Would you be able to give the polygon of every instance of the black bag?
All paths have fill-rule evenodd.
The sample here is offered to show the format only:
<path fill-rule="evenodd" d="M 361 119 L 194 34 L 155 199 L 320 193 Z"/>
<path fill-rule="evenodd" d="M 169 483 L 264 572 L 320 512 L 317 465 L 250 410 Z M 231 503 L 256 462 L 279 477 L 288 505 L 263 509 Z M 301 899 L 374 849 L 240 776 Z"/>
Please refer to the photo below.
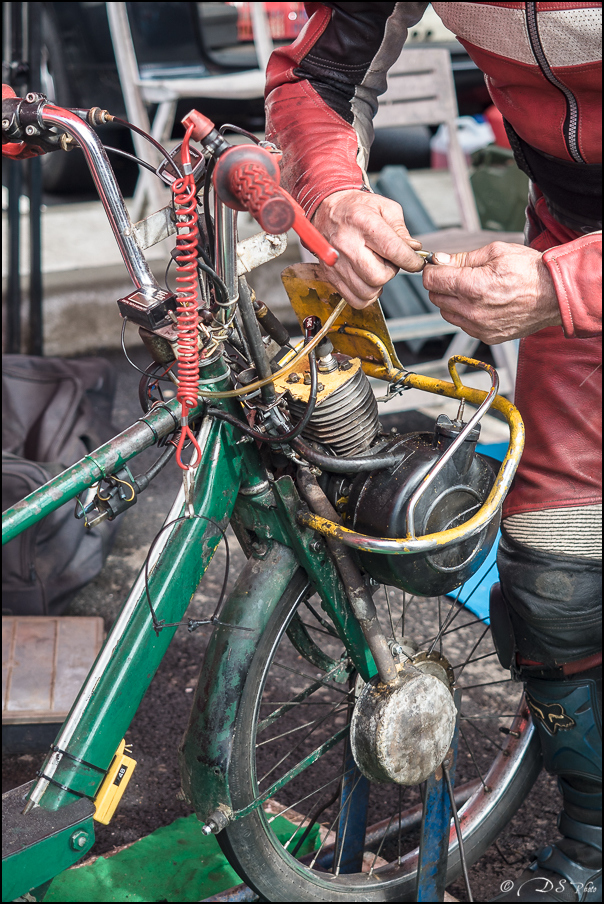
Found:
<path fill-rule="evenodd" d="M 5 355 L 2 367 L 2 507 L 4 511 L 116 434 L 110 422 L 115 390 L 115 375 L 110 363 L 100 358 L 66 359 Z M 103 522 L 89 530 L 73 516 L 75 503 L 71 500 L 4 546 L 2 556 L 2 580 L 3 610 L 5 614 L 32 615 L 61 614 L 73 593 L 99 574 L 116 533 L 117 522 Z"/>

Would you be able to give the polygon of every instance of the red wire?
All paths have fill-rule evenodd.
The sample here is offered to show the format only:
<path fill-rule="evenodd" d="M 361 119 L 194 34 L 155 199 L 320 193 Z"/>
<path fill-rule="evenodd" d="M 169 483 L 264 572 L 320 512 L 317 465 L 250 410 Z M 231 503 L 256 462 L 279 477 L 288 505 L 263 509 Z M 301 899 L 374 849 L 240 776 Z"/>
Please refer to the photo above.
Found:
<path fill-rule="evenodd" d="M 171 183 L 177 216 L 177 274 L 176 278 L 177 288 L 178 376 L 179 382 L 177 398 L 181 405 L 181 429 L 176 452 L 176 462 L 182 470 L 197 467 L 201 459 L 201 450 L 188 425 L 188 413 L 197 403 L 199 371 L 198 330 L 199 318 L 198 314 L 199 294 L 197 272 L 198 221 L 195 183 L 191 172 Z M 181 157 L 183 166 L 191 165 L 189 143 L 194 126 L 190 125 L 187 130 L 182 144 Z M 196 452 L 195 460 L 187 465 L 182 462 L 181 454 L 187 437 L 191 440 Z"/>

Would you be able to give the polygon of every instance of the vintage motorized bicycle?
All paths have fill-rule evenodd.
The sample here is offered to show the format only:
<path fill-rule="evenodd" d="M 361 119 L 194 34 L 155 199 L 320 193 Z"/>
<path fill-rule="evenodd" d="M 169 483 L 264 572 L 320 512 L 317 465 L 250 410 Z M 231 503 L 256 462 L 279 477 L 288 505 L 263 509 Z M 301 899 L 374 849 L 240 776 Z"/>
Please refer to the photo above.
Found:
<path fill-rule="evenodd" d="M 88 162 L 135 290 L 117 303 L 123 318 L 136 325 L 153 361 L 141 377 L 142 418 L 3 515 L 3 543 L 70 500 L 88 524 L 120 514 L 168 464 L 181 466 L 184 484 L 37 779 L 5 796 L 4 901 L 33 890 L 85 855 L 94 842 L 94 820 L 109 821 L 133 767 L 122 740 L 176 629 L 212 628 L 180 756 L 182 789 L 206 834 L 215 833 L 231 864 L 261 899 L 279 901 L 442 900 L 443 889 L 480 857 L 517 810 L 540 770 L 539 753 L 521 690 L 497 664 L 486 622 L 446 597 L 478 571 L 495 539 L 502 504 L 522 451 L 524 428 L 515 407 L 497 394 L 498 378 L 492 367 L 470 359 L 450 360 L 451 383 L 408 372 L 398 360 L 378 303 L 361 312 L 348 306 L 310 263 L 289 267 L 282 277 L 304 337 L 296 346 L 279 320 L 249 291 L 244 274 L 282 252 L 289 227 L 328 265 L 337 256 L 279 185 L 278 151 L 267 143 L 233 145 L 197 110 L 184 117 L 185 139 L 156 171 L 172 188 L 173 204 L 132 225 L 96 127 L 109 116 L 104 110 L 63 110 L 37 94 L 3 104 L 3 131 L 10 140 L 43 139 L 48 147 L 78 143 Z M 411 387 L 461 401 L 457 418 L 439 415 L 432 431 L 393 435 L 382 430 L 369 376 L 385 381 L 387 397 Z M 206 621 L 184 620 L 187 606 L 229 524 L 248 558 L 232 592 Z M 501 466 L 476 451 L 481 416 L 493 405 L 510 426 L 510 446 Z M 174 233 L 177 292 L 158 286 L 144 258 L 145 247 Z M 492 383 L 487 391 L 466 387 L 457 372 L 459 364 L 484 370 Z M 237 211 L 248 209 L 265 231 L 237 243 Z M 160 448 L 156 466 L 136 477 L 132 459 L 155 444 Z M 162 380 L 177 386 L 177 399 L 163 401 Z"/>

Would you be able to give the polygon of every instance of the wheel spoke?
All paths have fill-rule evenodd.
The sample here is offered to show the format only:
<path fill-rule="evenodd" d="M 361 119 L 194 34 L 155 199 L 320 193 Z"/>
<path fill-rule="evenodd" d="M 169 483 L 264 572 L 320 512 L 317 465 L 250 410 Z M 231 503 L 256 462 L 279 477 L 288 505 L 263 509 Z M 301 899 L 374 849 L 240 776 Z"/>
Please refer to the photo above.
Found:
<path fill-rule="evenodd" d="M 318 720 L 313 720 L 300 725 L 295 727 L 263 741 L 254 745 L 258 748 L 279 739 L 289 735 L 295 732 L 314 724 Z"/>
<path fill-rule="evenodd" d="M 505 718 L 516 718 L 517 714 L 513 713 L 501 713 L 503 714 L 479 715 L 473 715 L 461 714 L 460 718 L 464 720 L 491 720 Z"/>
<path fill-rule="evenodd" d="M 440 625 L 438 633 L 431 644 L 427 653 L 431 653 L 436 645 L 439 641 L 444 631 L 453 621 L 462 609 L 461 605 L 455 612 L 454 610 L 460 596 L 463 584 L 459 589 L 457 594 L 451 605 L 443 623 Z"/>
<path fill-rule="evenodd" d="M 362 776 L 360 772 L 359 775 L 354 784 L 350 794 L 346 800 L 341 805 L 329 827 L 328 831 L 323 839 L 319 848 L 315 854 L 312 861 L 309 866 L 309 869 L 313 869 L 314 866 L 325 844 L 325 842 L 333 830 L 333 829 L 343 810 L 350 798 Z"/>
<path fill-rule="evenodd" d="M 326 682 L 326 678 L 341 667 L 340 662 L 338 665 L 325 674 L 324 678 L 316 680 L 318 683 L 323 685 L 328 688 L 346 696 L 348 695 L 348 692 L 337 686 Z M 275 661 L 274 665 L 312 681 L 313 681 L 313 677 L 305 673 L 279 662 Z"/>
<path fill-rule="evenodd" d="M 302 738 L 275 764 L 271 768 L 258 782 L 259 785 L 277 768 L 305 742 L 314 732 L 322 724 L 331 716 L 335 714 L 338 708 L 345 706 L 342 701 L 338 701 L 328 713 L 322 718 L 316 721 L 313 728 Z"/>
<path fill-rule="evenodd" d="M 309 629 L 327 636 L 331 637 L 338 636 L 333 634 L 335 633 L 318 627 L 314 625 L 302 621 L 301 623 L 308 629 Z"/>
<path fill-rule="evenodd" d="M 514 680 L 511 677 L 502 679 L 486 682 L 479 683 L 474 685 L 466 686 L 457 686 L 462 690 L 467 690 L 484 687 L 496 685 L 506 683 L 510 683 Z"/>
<path fill-rule="evenodd" d="M 476 725 L 472 722 L 468 722 L 468 724 L 487 741 L 501 751 L 505 749 L 491 738 Z"/>
<path fill-rule="evenodd" d="M 489 615 L 482 618 L 477 618 L 457 626 L 449 630 L 445 630 L 442 634 L 443 638 L 448 636 L 463 629 L 489 620 Z M 417 642 L 421 646 L 432 642 L 436 637 L 431 636 Z"/>
<path fill-rule="evenodd" d="M 342 855 L 347 832 L 349 817 L 350 815 L 352 798 L 358 784 L 363 777 L 360 772 L 344 804 L 347 808 L 343 834 L 339 847 L 337 863 L 335 868 L 334 875 L 339 876 Z"/>
<path fill-rule="evenodd" d="M 484 791 L 488 792 L 488 788 L 476 761 L 472 748 L 471 748 L 463 730 L 463 726 L 459 726 L 462 738 L 468 751 L 476 772 L 482 784 Z"/>
<path fill-rule="evenodd" d="M 309 819 L 309 824 L 292 852 L 292 856 L 296 856 L 299 850 L 311 831 L 313 826 L 324 811 L 336 801 L 340 792 L 340 785 L 338 785 L 332 795 L 325 803 L 320 803 L 310 816 L 304 817 Z M 332 781 L 339 780 L 344 777 L 336 776 Z"/>
<path fill-rule="evenodd" d="M 315 681 L 305 689 L 294 696 L 291 700 L 280 705 L 278 709 L 264 718 L 257 726 L 257 733 L 262 731 L 271 724 L 294 707 L 302 703 L 317 690 L 327 687 L 333 690 L 337 690 L 347 696 L 349 692 L 345 692 L 340 688 L 334 688 L 329 684 L 325 684 L 325 679 L 340 668 L 339 664 L 322 678 Z M 328 705 L 332 705 L 332 701 L 315 701 Z M 266 701 L 267 704 L 275 705 L 276 701 Z M 284 667 L 291 671 L 295 670 Z M 275 663 L 277 666 L 282 664 Z M 308 678 L 311 676 L 303 676 Z M 301 675 L 304 673 L 297 673 Z"/>
<path fill-rule="evenodd" d="M 383 585 L 383 587 L 387 605 L 388 613 L 391 629 L 391 634 L 392 640 L 395 640 L 395 631 L 392 613 L 389 593 L 387 585 Z"/>
<path fill-rule="evenodd" d="M 395 815 L 396 815 L 394 811 L 390 818 L 383 836 L 377 851 L 375 854 L 368 873 L 367 878 L 368 880 L 372 877 L 375 865 L 376 862 L 381 853 L 383 847 L 389 832 L 389 830 Z M 399 825 L 400 823 L 400 809 L 399 811 Z M 400 860 L 400 852 L 399 854 L 399 862 Z"/>
<path fill-rule="evenodd" d="M 317 620 L 326 630 L 329 634 L 335 638 L 338 638 L 338 634 L 334 629 L 315 609 L 308 600 L 304 602 L 306 606 L 312 614 Z"/>
<path fill-rule="evenodd" d="M 467 660 L 462 663 L 452 666 L 453 669 L 462 668 L 470 664 L 483 660 L 487 658 L 491 658 L 496 655 L 497 655 L 496 651 L 491 651 L 491 652 L 483 654 L 480 656 L 472 658 Z"/>
<path fill-rule="evenodd" d="M 270 823 L 279 816 L 282 816 L 290 810 L 295 809 L 302 803 L 311 797 L 323 790 L 334 782 L 341 780 L 342 776 L 341 775 L 337 775 L 318 788 L 310 792 L 310 793 L 299 799 L 289 806 L 270 817 L 267 821 Z"/>
<path fill-rule="evenodd" d="M 471 660 L 473 654 L 480 644 L 490 629 L 490 625 L 487 625 L 477 641 L 476 642 L 473 647 L 464 663 L 462 664 L 459 672 L 456 676 L 456 680 L 458 680 L 467 665 Z"/>
<path fill-rule="evenodd" d="M 438 619 L 440 639 L 439 640 L 439 652 L 442 657 L 442 641 L 443 637 L 442 628 L 442 597 L 440 594 L 438 597 Z"/>
<path fill-rule="evenodd" d="M 445 760 L 442 765 L 447 787 L 448 794 L 452 811 L 459 847 L 461 864 L 468 901 L 473 902 L 473 898 L 470 885 L 466 858 L 465 853 L 463 837 L 456 805 L 453 791 L 448 767 Z"/>

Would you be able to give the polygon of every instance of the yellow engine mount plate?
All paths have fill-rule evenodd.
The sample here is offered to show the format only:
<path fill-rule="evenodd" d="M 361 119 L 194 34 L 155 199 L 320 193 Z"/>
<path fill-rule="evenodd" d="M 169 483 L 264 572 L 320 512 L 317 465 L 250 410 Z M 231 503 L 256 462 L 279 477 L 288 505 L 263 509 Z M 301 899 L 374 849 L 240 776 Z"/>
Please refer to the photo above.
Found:
<path fill-rule="evenodd" d="M 388 381 L 399 379 L 404 373 L 403 366 L 398 359 L 378 300 L 360 311 L 347 305 L 335 322 L 329 334 L 335 351 L 361 359 L 363 369 L 369 376 Z M 284 287 L 301 326 L 304 318 L 312 314 L 319 317 L 323 324 L 342 298 L 331 285 L 320 277 L 320 264 L 300 263 L 286 268 L 281 276 Z"/>

